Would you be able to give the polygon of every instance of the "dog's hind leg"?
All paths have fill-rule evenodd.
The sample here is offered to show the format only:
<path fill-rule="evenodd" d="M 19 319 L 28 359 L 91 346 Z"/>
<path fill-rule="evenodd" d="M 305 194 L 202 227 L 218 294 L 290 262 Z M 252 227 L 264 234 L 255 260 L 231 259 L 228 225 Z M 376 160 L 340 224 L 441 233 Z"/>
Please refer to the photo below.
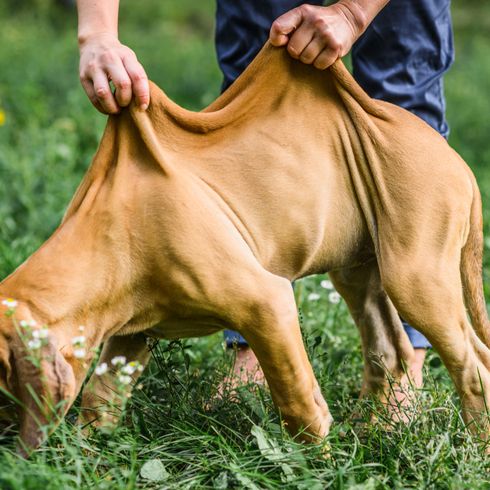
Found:
<path fill-rule="evenodd" d="M 122 336 L 113 336 L 105 342 L 98 362 L 99 366 L 105 362 L 109 368 L 102 376 L 94 372 L 83 390 L 81 406 L 80 423 L 92 427 L 105 427 L 112 428 L 117 424 L 121 415 L 121 395 L 118 383 L 116 369 L 111 362 L 115 357 L 122 356 L 126 358 L 127 362 L 137 361 L 144 367 L 149 361 L 151 354 L 146 341 L 146 336 L 141 334 Z M 137 380 L 141 372 L 137 370 L 131 374 L 132 384 Z"/>
<path fill-rule="evenodd" d="M 437 257 L 426 254 L 418 257 L 385 255 L 390 258 L 382 262 L 381 275 L 384 287 L 401 315 L 428 338 L 441 357 L 447 368 L 461 398 L 464 419 L 473 432 L 488 440 L 489 423 L 488 412 L 490 397 L 490 351 L 478 337 L 469 322 L 463 300 L 463 294 L 460 271 L 460 250 L 453 246 L 453 250 L 445 250 L 445 257 Z"/>
<path fill-rule="evenodd" d="M 327 435 L 331 421 L 331 415 L 321 393 L 305 350 L 301 335 L 294 295 L 289 281 L 264 271 L 260 276 L 254 277 L 254 290 L 244 294 L 239 309 L 235 303 L 232 323 L 246 339 L 256 355 L 265 374 L 275 404 L 292 435 L 300 434 L 300 438 L 306 441 L 318 441 Z"/>
<path fill-rule="evenodd" d="M 384 404 L 396 404 L 390 408 L 393 413 L 397 413 L 399 405 L 408 405 L 409 397 L 405 396 L 409 390 L 411 381 L 410 368 L 414 355 L 414 351 L 402 325 L 398 314 L 382 285 L 377 262 L 373 260 L 363 265 L 330 272 L 330 277 L 337 290 L 343 297 L 360 332 L 364 362 L 363 384 L 361 390 L 361 397 L 374 396 Z"/>

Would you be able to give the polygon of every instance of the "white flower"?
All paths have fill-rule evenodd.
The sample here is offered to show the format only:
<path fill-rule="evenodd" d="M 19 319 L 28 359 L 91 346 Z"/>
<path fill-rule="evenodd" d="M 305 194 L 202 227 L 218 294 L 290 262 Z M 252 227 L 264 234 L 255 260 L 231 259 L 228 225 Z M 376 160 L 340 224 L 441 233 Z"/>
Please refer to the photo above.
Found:
<path fill-rule="evenodd" d="M 333 304 L 337 304 L 341 301 L 341 297 L 339 293 L 335 291 L 333 291 L 329 293 L 328 298 L 329 302 Z"/>
<path fill-rule="evenodd" d="M 120 375 L 118 378 L 120 383 L 124 385 L 127 385 L 131 383 L 132 379 L 129 375 Z"/>
<path fill-rule="evenodd" d="M 29 327 L 33 328 L 37 326 L 37 322 L 34 320 L 21 320 L 19 323 L 20 326 L 24 328 L 29 328 Z"/>
<path fill-rule="evenodd" d="M 137 369 L 137 366 L 130 363 L 126 365 L 121 368 L 121 372 L 124 374 L 131 375 L 135 373 Z"/>
<path fill-rule="evenodd" d="M 135 373 L 136 371 L 140 371 L 140 373 L 143 369 L 143 366 L 137 361 L 134 361 L 130 362 L 121 368 L 121 372 L 124 374 L 131 375 Z"/>
<path fill-rule="evenodd" d="M 120 365 L 125 365 L 126 363 L 126 357 L 124 356 L 116 356 L 111 360 L 111 364 L 115 366 Z"/>
<path fill-rule="evenodd" d="M 85 329 L 85 327 L 83 326 L 79 326 L 78 330 L 81 332 L 83 332 Z"/>
<path fill-rule="evenodd" d="M 42 328 L 37 330 L 32 331 L 32 337 L 35 339 L 44 339 L 48 338 L 49 334 L 49 330 L 46 328 Z"/>
<path fill-rule="evenodd" d="M 310 293 L 308 296 L 308 300 L 311 301 L 315 301 L 319 300 L 321 296 L 317 293 Z"/>
<path fill-rule="evenodd" d="M 32 339 L 34 340 L 29 340 L 27 344 L 29 348 L 30 349 L 35 350 L 40 348 L 42 344 L 40 339 Z"/>
<path fill-rule="evenodd" d="M 86 341 L 86 340 L 85 336 L 77 336 L 72 338 L 72 345 L 83 345 Z"/>
<path fill-rule="evenodd" d="M 8 298 L 2 301 L 2 305 L 6 306 L 7 308 L 12 309 L 16 308 L 18 306 L 18 302 L 15 300 L 11 298 Z"/>
<path fill-rule="evenodd" d="M 80 359 L 85 358 L 86 354 L 86 349 L 82 348 L 77 348 L 79 349 L 75 349 L 73 352 L 75 358 Z"/>
<path fill-rule="evenodd" d="M 320 284 L 322 288 L 329 290 L 335 289 L 331 281 L 329 280 L 322 280 Z"/>
<path fill-rule="evenodd" d="M 99 376 L 103 375 L 104 374 L 108 371 L 108 366 L 106 362 L 102 363 L 95 368 L 95 374 Z"/>

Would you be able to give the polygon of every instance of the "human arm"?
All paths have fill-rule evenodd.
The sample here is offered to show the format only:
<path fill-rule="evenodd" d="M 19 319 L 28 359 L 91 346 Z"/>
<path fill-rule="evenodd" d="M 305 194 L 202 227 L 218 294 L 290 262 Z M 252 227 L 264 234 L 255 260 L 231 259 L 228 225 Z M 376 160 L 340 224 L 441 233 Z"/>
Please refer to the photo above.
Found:
<path fill-rule="evenodd" d="M 303 5 L 287 12 L 278 18 L 272 25 L 270 33 L 270 41 L 275 46 L 286 46 L 289 53 L 292 57 L 308 64 L 312 64 L 319 69 L 325 69 L 339 58 L 347 54 L 354 43 L 364 31 L 389 0 L 340 0 L 334 4 L 326 6 Z"/>
<path fill-rule="evenodd" d="M 134 94 L 137 104 L 146 109 L 149 103 L 149 86 L 147 76 L 144 69 L 138 61 L 134 52 L 118 41 L 118 16 L 119 0 L 77 0 L 78 20 L 78 41 L 80 52 L 80 80 L 85 91 L 92 103 L 101 113 L 114 114 L 119 112 L 121 107 L 128 106 Z M 111 80 L 117 90 L 113 95 L 109 84 Z"/>

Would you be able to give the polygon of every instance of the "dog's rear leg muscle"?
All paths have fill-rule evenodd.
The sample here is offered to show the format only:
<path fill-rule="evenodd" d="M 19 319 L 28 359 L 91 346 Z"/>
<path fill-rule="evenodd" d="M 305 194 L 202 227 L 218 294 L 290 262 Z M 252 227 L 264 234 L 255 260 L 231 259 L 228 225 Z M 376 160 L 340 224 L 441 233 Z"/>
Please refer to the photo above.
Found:
<path fill-rule="evenodd" d="M 259 280 L 260 291 L 255 291 L 255 300 L 247 305 L 235 320 L 241 332 L 249 343 L 257 357 L 265 374 L 275 404 L 287 426 L 289 432 L 295 435 L 299 433 L 301 438 L 306 441 L 317 441 L 327 435 L 331 421 L 331 417 L 327 405 L 322 396 L 304 347 L 301 335 L 293 292 L 288 280 L 267 274 L 266 281 Z"/>
<path fill-rule="evenodd" d="M 394 304 L 402 316 L 426 336 L 440 355 L 447 368 L 460 396 L 465 420 L 474 433 L 488 440 L 488 415 L 490 396 L 490 351 L 476 335 L 468 320 L 463 302 L 462 287 L 459 268 L 459 250 L 439 260 L 431 259 L 431 263 L 406 257 L 385 264 L 385 269 L 382 273 L 383 283 Z"/>
<path fill-rule="evenodd" d="M 391 301 L 382 287 L 377 262 L 373 261 L 361 266 L 331 272 L 330 276 L 336 288 L 346 302 L 350 312 L 360 332 L 364 361 L 364 370 L 361 397 L 372 395 L 376 396 L 381 402 L 386 403 L 390 397 L 390 393 L 395 386 L 391 383 L 401 384 L 404 390 L 408 388 L 409 382 L 410 367 L 414 354 L 413 349 L 401 323 L 399 316 Z"/>
<path fill-rule="evenodd" d="M 115 375 L 114 366 L 110 363 L 115 356 L 124 356 L 128 362 L 137 361 L 145 367 L 150 358 L 150 352 L 146 342 L 146 336 L 142 334 L 124 336 L 115 336 L 108 339 L 103 347 L 98 364 L 107 363 L 109 370 L 101 377 L 94 372 L 83 391 L 82 398 L 80 421 L 83 425 L 90 424 L 91 427 L 112 427 L 117 424 L 121 415 L 120 403 Z M 141 373 L 137 371 L 131 375 L 134 383 Z"/>

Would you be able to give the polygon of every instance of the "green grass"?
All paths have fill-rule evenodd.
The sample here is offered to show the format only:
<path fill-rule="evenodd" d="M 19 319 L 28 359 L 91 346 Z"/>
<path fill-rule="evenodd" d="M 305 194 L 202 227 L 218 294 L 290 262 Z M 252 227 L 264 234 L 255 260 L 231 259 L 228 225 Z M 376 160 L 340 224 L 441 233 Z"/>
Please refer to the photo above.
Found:
<path fill-rule="evenodd" d="M 418 417 L 409 424 L 386 430 L 379 423 L 360 433 L 348 422 L 356 407 L 363 412 L 378 408 L 357 401 L 362 367 L 359 338 L 344 305 L 328 305 L 327 292 L 319 286 L 320 277 L 302 281 L 296 292 L 301 310 L 304 335 L 315 370 L 336 422 L 332 429 L 330 459 L 321 458 L 321 448 L 296 444 L 283 431 L 267 390 L 244 387 L 235 403 L 227 393 L 221 400 L 215 398 L 217 385 L 231 365 L 223 349 L 220 335 L 178 343 L 159 343 L 142 387 L 133 396 L 123 424 L 114 434 L 83 438 L 72 423 L 73 414 L 39 451 L 26 462 L 15 455 L 11 440 L 1 440 L 0 463 L 0 489 L 55 489 L 210 488 L 373 489 L 412 488 L 459 489 L 490 488 L 490 463 L 481 454 L 481 448 L 469 439 L 460 417 L 459 402 L 437 355 L 431 352 L 426 367 L 426 385 L 420 396 Z M 30 0 L 20 7 L 12 0 L 0 0 L 0 17 L 5 20 L 0 31 L 0 108 L 7 117 L 0 131 L 0 277 L 7 275 L 52 233 L 93 155 L 106 120 L 92 109 L 78 82 L 75 13 L 53 7 L 54 1 Z M 192 110 L 205 106 L 219 93 L 220 77 L 213 49 L 213 1 L 144 0 L 122 3 L 120 37 L 137 52 L 150 76 L 178 102 Z M 448 116 L 452 127 L 451 142 L 473 168 L 479 180 L 485 205 L 490 198 L 490 92 L 488 82 L 490 78 L 490 7 L 479 3 L 454 1 L 457 60 L 447 79 Z M 490 205 L 485 211 L 485 229 L 490 237 Z M 310 302 L 307 295 L 316 290 L 322 299 Z M 487 253 L 485 276 L 490 272 Z"/>

